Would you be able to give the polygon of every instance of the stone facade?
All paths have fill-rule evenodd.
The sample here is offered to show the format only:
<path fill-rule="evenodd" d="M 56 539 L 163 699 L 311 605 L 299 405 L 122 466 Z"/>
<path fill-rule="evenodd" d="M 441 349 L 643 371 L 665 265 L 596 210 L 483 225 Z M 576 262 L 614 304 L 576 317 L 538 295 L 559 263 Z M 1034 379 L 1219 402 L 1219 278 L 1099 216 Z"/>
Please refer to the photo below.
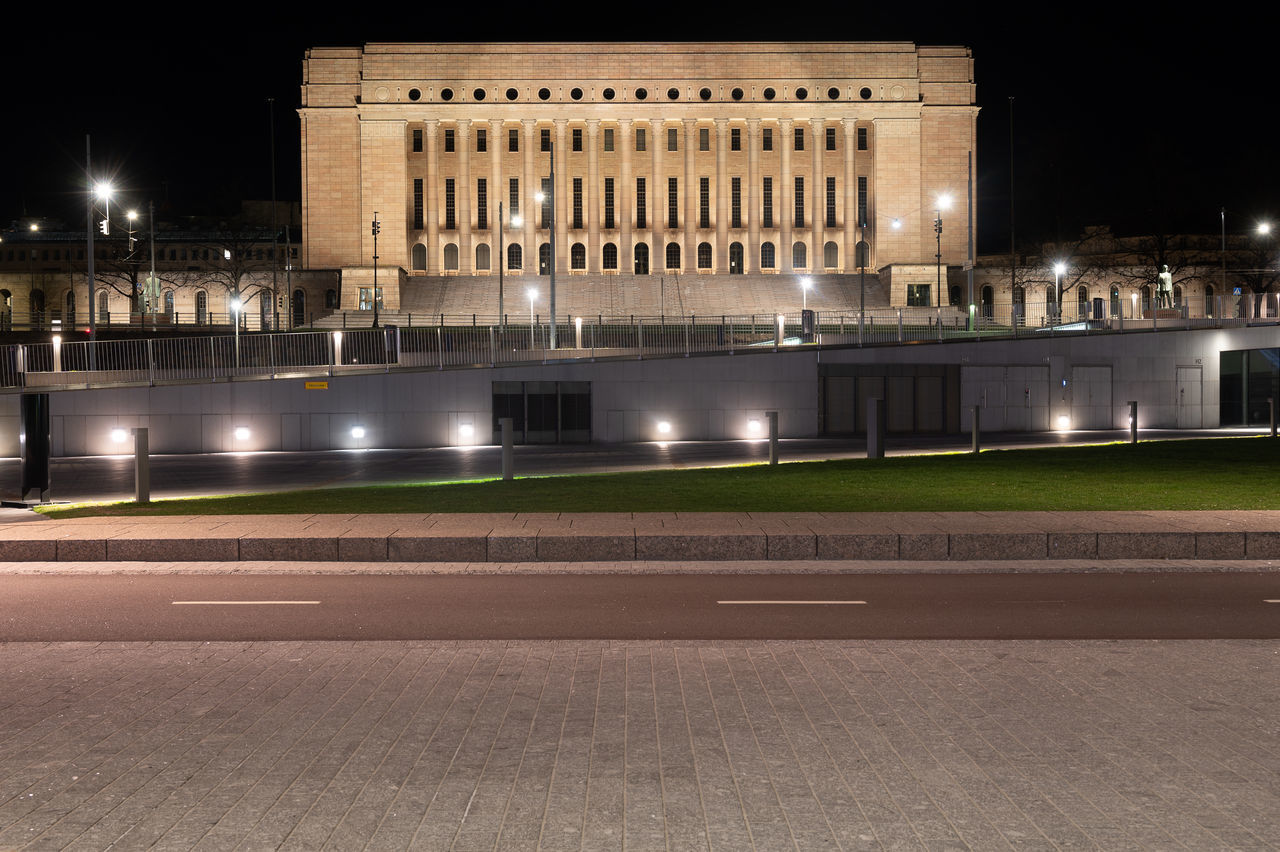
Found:
<path fill-rule="evenodd" d="M 403 290 L 440 285 L 441 276 L 488 276 L 497 271 L 529 278 L 547 272 L 553 242 L 556 275 L 584 275 L 605 283 L 611 274 L 833 274 L 935 263 L 934 217 L 940 194 L 953 199 L 942 241 L 942 262 L 960 264 L 967 258 L 967 188 L 977 114 L 972 58 L 968 48 L 892 43 L 672 43 L 370 44 L 360 48 L 313 48 L 305 54 L 300 112 L 303 180 L 303 268 L 342 270 L 342 308 L 359 308 L 371 298 L 375 216 L 380 223 L 377 247 L 380 286 L 387 309 L 399 308 Z M 554 226 L 535 194 L 551 181 L 554 156 Z"/>

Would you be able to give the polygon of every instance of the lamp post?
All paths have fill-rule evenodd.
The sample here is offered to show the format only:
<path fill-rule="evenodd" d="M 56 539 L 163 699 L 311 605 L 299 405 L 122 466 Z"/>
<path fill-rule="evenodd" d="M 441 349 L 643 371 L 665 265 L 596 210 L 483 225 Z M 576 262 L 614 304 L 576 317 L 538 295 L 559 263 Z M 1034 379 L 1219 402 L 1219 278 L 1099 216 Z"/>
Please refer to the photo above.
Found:
<path fill-rule="evenodd" d="M 540 192 L 535 195 L 535 200 L 540 203 L 545 200 L 549 201 L 549 214 L 547 223 L 549 238 L 549 257 L 550 331 L 549 344 L 552 349 L 557 348 L 556 317 L 556 291 L 555 282 L 556 260 L 555 205 L 556 201 L 555 190 L 554 148 L 549 152 L 550 158 L 550 174 L 547 194 Z"/>
<path fill-rule="evenodd" d="M 535 327 L 534 304 L 537 292 L 535 288 L 528 288 L 527 293 L 529 299 L 530 311 L 530 347 L 531 351 L 536 348 L 535 337 Z"/>
<path fill-rule="evenodd" d="M 951 208 L 951 198 L 949 194 L 938 195 L 934 227 L 937 244 L 936 260 L 937 264 L 937 306 L 941 308 L 942 290 L 942 277 L 941 273 L 942 267 L 941 238 L 943 229 L 942 218 L 942 211 Z"/>
<path fill-rule="evenodd" d="M 379 325 L 378 317 L 379 297 L 377 282 L 377 265 L 378 261 L 377 244 L 377 240 L 380 229 L 380 223 L 377 211 L 374 211 L 374 216 L 371 227 L 371 231 L 373 239 L 373 291 L 372 295 L 373 303 L 373 316 L 372 327 L 376 329 Z"/>

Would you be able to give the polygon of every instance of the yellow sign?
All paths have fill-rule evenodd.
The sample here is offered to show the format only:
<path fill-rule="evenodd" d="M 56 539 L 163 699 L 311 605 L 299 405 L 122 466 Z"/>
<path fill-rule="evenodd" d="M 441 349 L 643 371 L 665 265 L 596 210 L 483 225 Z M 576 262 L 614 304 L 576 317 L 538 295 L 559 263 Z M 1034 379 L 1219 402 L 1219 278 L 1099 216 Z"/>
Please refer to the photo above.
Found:
<path fill-rule="evenodd" d="M 328 390 L 328 381 L 307 381 L 305 384 L 305 389 L 310 390 Z"/>

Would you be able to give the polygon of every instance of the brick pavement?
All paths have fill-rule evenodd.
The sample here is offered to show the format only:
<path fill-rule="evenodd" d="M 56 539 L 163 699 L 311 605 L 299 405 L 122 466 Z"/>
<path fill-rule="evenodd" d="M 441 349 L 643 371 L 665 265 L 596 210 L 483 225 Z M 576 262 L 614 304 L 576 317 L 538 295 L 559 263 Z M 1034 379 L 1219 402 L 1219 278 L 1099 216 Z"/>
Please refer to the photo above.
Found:
<path fill-rule="evenodd" d="M 334 849 L 759 850 L 968 848 L 1253 849 L 1280 848 L 1280 684 L 1275 641 L 484 642 L 18 643 L 0 649 L 0 849 Z"/>

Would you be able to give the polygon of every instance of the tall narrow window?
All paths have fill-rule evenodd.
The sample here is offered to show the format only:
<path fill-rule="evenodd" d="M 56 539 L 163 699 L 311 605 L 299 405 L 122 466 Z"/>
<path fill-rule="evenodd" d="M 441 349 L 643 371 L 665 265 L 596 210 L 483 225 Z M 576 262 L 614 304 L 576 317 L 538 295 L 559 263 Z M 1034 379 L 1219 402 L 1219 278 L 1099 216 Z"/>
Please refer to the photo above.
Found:
<path fill-rule="evenodd" d="M 804 180 L 803 176 L 796 176 L 795 181 L 794 204 L 794 224 L 796 228 L 804 228 Z"/>
<path fill-rule="evenodd" d="M 608 270 L 616 270 L 618 267 L 618 253 L 617 246 L 613 243 L 607 243 L 603 246 L 602 253 L 602 268 Z"/>
<path fill-rule="evenodd" d="M 483 230 L 487 229 L 487 179 L 483 178 L 477 178 L 477 230 Z"/>
<path fill-rule="evenodd" d="M 577 152 L 581 152 L 583 149 L 583 145 L 582 128 L 574 128 L 572 131 L 571 141 L 572 147 L 572 151 Z"/>
<path fill-rule="evenodd" d="M 413 181 L 413 227 L 419 231 L 424 228 L 423 179 L 416 177 Z"/>
<path fill-rule="evenodd" d="M 773 186 L 771 177 L 767 176 L 763 178 L 762 197 L 762 226 L 766 228 L 773 228 Z"/>
<path fill-rule="evenodd" d="M 614 180 L 611 176 L 604 179 L 604 229 L 615 229 L 614 206 L 615 208 L 614 189 Z"/>
<path fill-rule="evenodd" d="M 859 176 L 857 180 L 857 209 L 858 225 L 865 227 L 868 222 L 868 178 L 865 176 Z"/>
<path fill-rule="evenodd" d="M 647 228 L 646 207 L 647 209 L 646 186 L 646 180 L 643 176 L 636 178 L 636 227 L 642 229 Z"/>
<path fill-rule="evenodd" d="M 454 129 L 448 128 L 444 132 L 444 151 L 447 153 L 453 153 L 455 150 L 455 133 Z"/>
<path fill-rule="evenodd" d="M 733 177 L 731 180 L 731 227 L 736 228 L 742 228 L 741 215 L 741 177 Z"/>
<path fill-rule="evenodd" d="M 637 128 L 635 132 L 635 151 L 640 152 L 646 151 L 646 132 L 644 128 Z"/>
<path fill-rule="evenodd" d="M 773 145 L 772 128 L 762 128 L 761 145 L 763 151 L 773 151 Z"/>
<path fill-rule="evenodd" d="M 699 128 L 699 151 L 703 152 L 707 152 L 710 150 L 709 143 L 709 128 Z"/>
<path fill-rule="evenodd" d="M 709 178 L 703 177 L 699 179 L 699 228 L 710 228 L 709 203 Z"/>
<path fill-rule="evenodd" d="M 730 128 L 730 147 L 731 151 L 741 151 L 741 128 Z"/>
<path fill-rule="evenodd" d="M 415 153 L 421 153 L 423 150 L 423 133 L 422 129 L 414 129 L 412 132 L 412 151 Z"/>
<path fill-rule="evenodd" d="M 519 178 L 509 178 L 509 204 L 508 217 L 517 215 L 520 208 L 519 201 Z"/>
<path fill-rule="evenodd" d="M 677 178 L 671 176 L 668 180 L 668 220 L 667 227 L 673 229 L 678 227 L 678 187 Z"/>
<path fill-rule="evenodd" d="M 476 151 L 479 153 L 483 153 L 487 152 L 487 131 L 482 128 L 476 128 Z"/>
<path fill-rule="evenodd" d="M 794 128 L 794 151 L 804 151 L 804 130 L 801 126 Z"/>
<path fill-rule="evenodd" d="M 836 226 L 836 177 L 826 177 L 826 197 L 825 199 L 826 227 L 833 228 Z"/>
<path fill-rule="evenodd" d="M 603 132 L 603 150 L 606 152 L 614 152 L 614 130 L 611 128 L 605 128 Z"/>
<path fill-rule="evenodd" d="M 445 230 L 451 230 L 456 229 L 455 183 L 455 179 L 451 178 L 446 178 L 445 183 Z"/>
<path fill-rule="evenodd" d="M 510 129 L 508 133 L 508 152 L 519 152 L 519 130 L 515 129 Z"/>
<path fill-rule="evenodd" d="M 541 179 L 541 193 L 542 197 L 541 210 L 541 227 L 546 228 L 550 226 L 551 212 L 551 182 L 549 177 Z"/>
<path fill-rule="evenodd" d="M 540 131 L 540 152 L 551 152 L 551 142 L 550 129 L 542 128 Z"/>
<path fill-rule="evenodd" d="M 575 177 L 572 181 L 572 228 L 580 230 L 583 226 L 583 182 L 581 177 Z"/>
<path fill-rule="evenodd" d="M 836 129 L 833 127 L 825 127 L 825 149 L 828 151 L 836 151 Z"/>
<path fill-rule="evenodd" d="M 862 151 L 868 150 L 868 129 L 865 127 L 859 127 L 857 130 L 857 150 Z"/>
<path fill-rule="evenodd" d="M 675 128 L 667 128 L 667 151 L 673 152 L 678 150 L 678 130 Z"/>

